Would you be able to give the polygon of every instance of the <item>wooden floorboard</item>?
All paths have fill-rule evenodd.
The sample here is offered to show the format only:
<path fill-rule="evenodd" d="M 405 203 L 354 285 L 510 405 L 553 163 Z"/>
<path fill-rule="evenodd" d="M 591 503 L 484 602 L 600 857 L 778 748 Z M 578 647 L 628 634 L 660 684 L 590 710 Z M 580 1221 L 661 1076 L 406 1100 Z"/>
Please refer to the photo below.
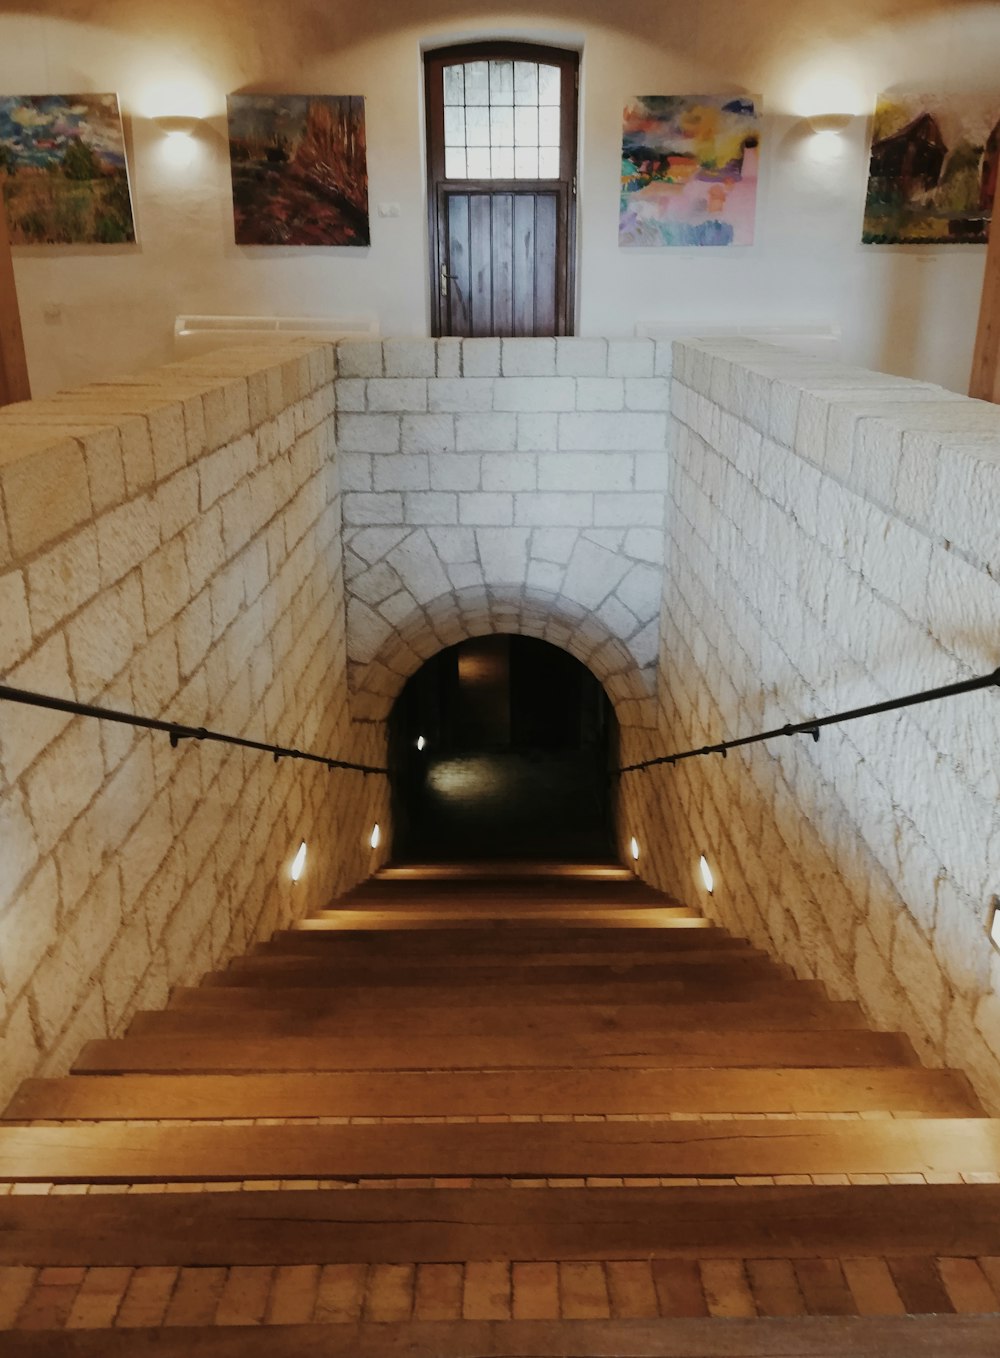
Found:
<path fill-rule="evenodd" d="M 704 1032 L 690 1031 L 578 1034 L 555 1031 L 536 1037 L 456 1037 L 444 1044 L 434 1035 L 352 1037 L 335 1043 L 323 1038 L 225 1037 L 136 1037 L 88 1042 L 73 1067 L 74 1073 L 208 1073 L 343 1070 L 511 1069 L 542 1066 L 588 1064 L 636 1068 L 669 1067 L 867 1067 L 918 1064 L 907 1041 L 899 1035 L 848 1029 L 829 1033 L 819 1042 L 813 1032 L 778 1031 Z"/>
<path fill-rule="evenodd" d="M 391 1005 L 441 1004 L 459 1007 L 485 1004 L 518 1006 L 537 1002 L 543 997 L 549 1003 L 583 1004 L 593 1000 L 598 989 L 593 985 L 570 980 L 550 980 L 543 987 L 531 977 L 517 983 L 487 985 L 465 977 L 449 985 L 410 984 L 358 985 L 333 982 L 321 968 L 291 970 L 283 974 L 248 966 L 221 972 L 208 973 L 201 984 L 213 987 L 256 987 L 265 991 L 277 983 L 307 989 L 329 990 L 354 1005 L 376 1011 Z M 609 979 L 600 985 L 600 995 L 606 1003 L 652 1002 L 683 999 L 711 999 L 722 989 L 732 998 L 753 999 L 805 997 L 825 998 L 824 988 L 817 982 L 796 981 L 765 975 L 729 977 L 721 985 L 719 979 L 703 973 L 676 980 L 635 981 Z"/>
<path fill-rule="evenodd" d="M 942 1117 L 982 1115 L 965 1078 L 955 1072 L 912 1067 L 847 1069 L 620 1069 L 591 1066 L 584 1070 L 545 1068 L 529 1071 L 304 1073 L 300 1074 L 75 1076 L 59 1079 L 29 1079 L 23 1083 L 3 1115 L 6 1120 L 51 1119 L 135 1119 L 354 1116 L 402 1117 L 528 1114 L 568 1115 L 572 1114 L 759 1113 L 851 1112 L 903 1108 Z"/>
<path fill-rule="evenodd" d="M 1000 1123 L 989 1119 L 928 1119 L 832 1122 L 790 1118 L 786 1121 L 591 1123 L 301 1126 L 182 1126 L 147 1128 L 118 1124 L 0 1127 L 0 1180 L 58 1182 L 205 1181 L 469 1176 L 473 1177 L 768 1176 L 783 1174 L 851 1174 L 1000 1172 Z"/>
<path fill-rule="evenodd" d="M 486 1005 L 460 1010 L 444 1006 L 417 1006 L 404 1010 L 384 1010 L 379 1017 L 379 1033 L 384 1037 L 418 1032 L 423 1036 L 508 1036 L 552 1033 L 556 1025 L 561 1032 L 579 1034 L 724 1030 L 868 1030 L 863 1014 L 855 1003 L 793 998 L 770 1001 L 716 1001 L 610 1005 L 599 1004 L 557 1005 L 542 1003 L 517 1007 Z M 276 1036 L 371 1035 L 371 1015 L 319 992 L 285 987 L 263 992 L 255 988 L 175 989 L 168 1010 L 137 1012 L 128 1031 L 132 1035 L 211 1034 L 220 1022 L 237 1021 L 241 1032 Z"/>
<path fill-rule="evenodd" d="M 226 976 L 251 976 L 285 983 L 302 978 L 306 984 L 316 981 L 327 985 L 362 986 L 372 992 L 398 988 L 439 989 L 445 987 L 460 995 L 465 987 L 552 987 L 557 994 L 566 987 L 592 992 L 607 985 L 677 985 L 723 988 L 732 983 L 739 985 L 790 980 L 790 973 L 767 958 L 747 950 L 733 950 L 729 953 L 716 951 L 688 953 L 680 959 L 663 962 L 615 959 L 605 963 L 588 962 L 572 964 L 538 962 L 532 966 L 516 960 L 500 965 L 490 962 L 463 964 L 416 963 L 398 958 L 361 961 L 318 956 L 313 952 L 254 952 L 231 963 Z"/>
<path fill-rule="evenodd" d="M 348 1192 L 307 1190 L 74 1197 L 0 1197 L 0 1265 L 187 1266 L 427 1261 L 669 1258 L 822 1258 L 850 1256 L 1000 1256 L 1000 1186 L 962 1184 L 616 1189 L 383 1189 Z"/>
<path fill-rule="evenodd" d="M 638 927 L 619 930 L 612 927 L 592 928 L 547 928 L 539 922 L 529 930 L 503 926 L 492 929 L 452 926 L 423 931 L 408 929 L 398 931 L 336 928 L 328 921 L 311 917 L 273 935 L 277 942 L 291 941 L 361 955 L 449 955 L 476 956 L 482 954 L 526 956 L 547 952 L 558 955 L 570 952 L 604 955 L 621 951 L 637 951 L 654 956 L 715 947 L 750 948 L 750 943 L 702 920 L 699 928 Z"/>
<path fill-rule="evenodd" d="M 616 931 L 638 926 L 644 929 L 656 927 L 700 930 L 706 926 L 703 916 L 677 908 L 652 907 L 639 909 L 618 907 L 611 911 L 603 907 L 523 908 L 519 911 L 465 907 L 459 904 L 434 906 L 430 904 L 403 909 L 371 905 L 365 908 L 356 907 L 317 912 L 316 919 L 351 929 L 377 930 L 383 928 L 397 931 L 407 928 L 422 930 L 438 927 L 452 930 L 459 923 L 465 928 L 491 930 L 501 926 L 526 933 L 540 925 L 547 928 L 556 920 L 567 927 L 604 928 Z"/>
<path fill-rule="evenodd" d="M 548 942 L 542 947 L 468 949 L 455 942 L 436 950 L 400 947 L 382 950 L 375 946 L 340 946 L 335 934 L 292 931 L 256 946 L 248 956 L 255 958 L 284 958 L 337 967 L 388 970 L 394 968 L 430 968 L 454 976 L 456 968 L 481 972 L 511 970 L 592 967 L 608 968 L 666 966 L 677 968 L 707 963 L 734 963 L 754 959 L 760 964 L 771 960 L 744 944 L 722 940 L 703 947 L 622 947 L 618 939 L 613 947 L 586 946 L 575 943 L 561 949 Z M 702 943 L 704 933 L 695 931 L 680 936 L 693 943 Z"/>
<path fill-rule="evenodd" d="M 398 1323 L 95 1330 L 19 1332 L 5 1336 L 5 1358 L 194 1358 L 436 1358 L 772 1358 L 847 1358 L 995 1358 L 1000 1348 L 1000 1319 L 994 1316 L 923 1316 L 890 1318 L 820 1317 L 757 1320 L 719 1319 L 552 1321 L 418 1321 Z"/>

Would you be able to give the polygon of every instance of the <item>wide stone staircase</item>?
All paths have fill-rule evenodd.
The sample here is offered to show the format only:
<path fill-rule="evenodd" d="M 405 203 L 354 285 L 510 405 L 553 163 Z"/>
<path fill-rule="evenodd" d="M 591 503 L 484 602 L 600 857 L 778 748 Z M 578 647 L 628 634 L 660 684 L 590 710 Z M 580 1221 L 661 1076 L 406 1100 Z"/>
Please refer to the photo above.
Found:
<path fill-rule="evenodd" d="M 611 865 L 390 868 L 324 911 L 172 998 L 165 1012 L 138 1014 L 123 1040 L 89 1042 L 68 1078 L 25 1081 L 0 1124 L 0 1354 L 15 1355 L 438 1358 L 514 1355 L 806 1358 L 842 1355 L 1000 1355 L 1000 1122 L 987 1119 L 960 1073 L 922 1068 L 905 1036 L 869 1030 L 861 1013 Z"/>

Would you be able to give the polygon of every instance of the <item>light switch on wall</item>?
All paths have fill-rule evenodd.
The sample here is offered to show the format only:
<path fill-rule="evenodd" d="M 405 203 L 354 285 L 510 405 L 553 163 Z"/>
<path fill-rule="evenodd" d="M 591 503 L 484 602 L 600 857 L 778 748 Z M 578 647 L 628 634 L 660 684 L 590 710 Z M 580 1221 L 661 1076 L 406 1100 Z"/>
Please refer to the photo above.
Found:
<path fill-rule="evenodd" d="M 398 202 L 379 202 L 377 209 L 379 217 L 386 218 L 398 218 L 400 215 L 400 206 Z"/>

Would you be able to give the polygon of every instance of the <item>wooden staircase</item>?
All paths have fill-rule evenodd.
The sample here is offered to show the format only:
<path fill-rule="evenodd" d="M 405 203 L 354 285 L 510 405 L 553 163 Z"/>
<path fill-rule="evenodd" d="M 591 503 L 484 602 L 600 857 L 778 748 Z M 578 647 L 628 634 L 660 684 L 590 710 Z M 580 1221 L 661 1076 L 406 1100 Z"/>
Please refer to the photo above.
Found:
<path fill-rule="evenodd" d="M 173 997 L 165 1012 L 137 1014 L 125 1039 L 88 1043 L 68 1078 L 25 1081 L 0 1124 L 0 1354 L 78 1356 L 476 1358 L 480 1355 L 833 1358 L 845 1354 L 996 1358 L 1000 1351 L 1000 1123 L 986 1118 L 961 1074 L 921 1067 L 905 1036 L 870 1031 L 860 1013 L 612 866 L 388 869 L 325 911 Z"/>

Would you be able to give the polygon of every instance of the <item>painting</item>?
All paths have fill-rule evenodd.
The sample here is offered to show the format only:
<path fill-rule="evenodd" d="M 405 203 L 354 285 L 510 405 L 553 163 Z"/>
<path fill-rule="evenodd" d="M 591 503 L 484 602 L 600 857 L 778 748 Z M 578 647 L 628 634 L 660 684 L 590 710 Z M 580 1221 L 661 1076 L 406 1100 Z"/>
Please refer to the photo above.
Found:
<path fill-rule="evenodd" d="M 624 246 L 712 246 L 749 245 L 753 243 L 759 146 L 759 114 L 756 101 L 748 96 L 643 96 L 633 98 L 625 108 L 622 155 L 619 243 Z"/>
<path fill-rule="evenodd" d="M 236 244 L 243 245 L 327 246 L 366 246 L 370 243 L 365 133 L 364 98 L 356 96 L 234 95 L 227 98 Z"/>
<path fill-rule="evenodd" d="M 119 105 L 116 94 L 0 96 L 0 178 L 12 244 L 107 245 L 135 242 L 135 234 Z"/>
<path fill-rule="evenodd" d="M 878 96 L 874 120 L 862 240 L 869 244 L 958 244 L 986 242 L 996 185 L 1000 150 L 1000 95 L 961 94 L 938 96 L 889 93 Z"/>

